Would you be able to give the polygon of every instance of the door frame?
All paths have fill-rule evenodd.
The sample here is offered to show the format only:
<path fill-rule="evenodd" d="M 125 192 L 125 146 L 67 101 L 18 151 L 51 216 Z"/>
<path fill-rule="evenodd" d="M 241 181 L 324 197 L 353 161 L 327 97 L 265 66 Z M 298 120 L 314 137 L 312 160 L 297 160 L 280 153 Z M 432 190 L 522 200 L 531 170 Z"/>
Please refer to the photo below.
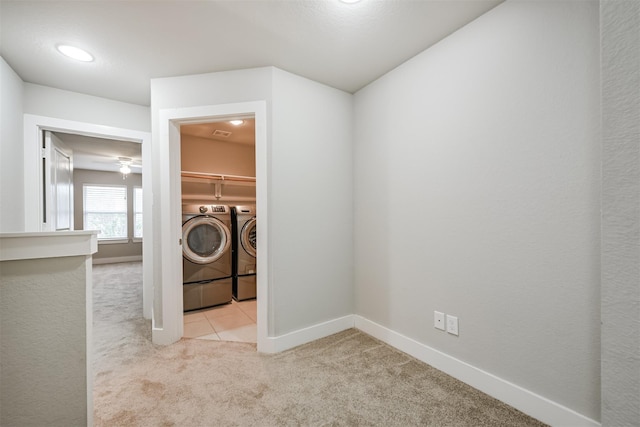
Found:
<path fill-rule="evenodd" d="M 43 225 L 40 219 L 43 194 L 43 179 L 40 161 L 42 155 L 40 141 L 42 130 L 75 134 L 106 139 L 130 141 L 142 144 L 142 159 L 144 170 L 142 179 L 143 197 L 143 316 L 149 320 L 152 316 L 153 288 L 153 204 L 152 179 L 151 133 L 147 132 L 55 118 L 29 114 L 24 114 L 23 118 L 24 140 L 24 200 L 25 232 L 38 232 L 43 231 Z"/>
<path fill-rule="evenodd" d="M 270 297 L 269 249 L 268 208 L 268 157 L 267 112 L 266 101 L 251 101 L 239 103 L 164 109 L 159 110 L 157 153 L 155 167 L 157 171 L 157 188 L 160 194 L 159 221 L 155 225 L 159 238 L 159 248 L 156 260 L 158 267 L 158 281 L 161 287 L 160 292 L 155 294 L 153 339 L 154 343 L 167 344 L 178 341 L 183 335 L 182 253 L 180 242 L 182 222 L 181 201 L 180 128 L 182 124 L 204 123 L 223 120 L 227 118 L 254 117 L 256 130 L 255 141 L 256 171 L 256 209 L 260 213 L 257 217 L 258 246 L 260 254 L 257 264 L 257 352 L 275 352 L 274 348 L 268 337 L 268 322 L 272 308 Z"/>

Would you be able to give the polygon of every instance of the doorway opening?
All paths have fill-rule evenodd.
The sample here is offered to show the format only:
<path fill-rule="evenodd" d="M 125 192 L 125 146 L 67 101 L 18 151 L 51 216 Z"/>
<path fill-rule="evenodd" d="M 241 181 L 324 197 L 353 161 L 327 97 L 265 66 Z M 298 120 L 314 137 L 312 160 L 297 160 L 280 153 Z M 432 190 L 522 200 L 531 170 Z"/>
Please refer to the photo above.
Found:
<path fill-rule="evenodd" d="M 226 121 L 233 119 L 255 119 L 255 203 L 257 215 L 256 228 L 257 256 L 256 271 L 256 319 L 257 351 L 262 352 L 275 352 L 274 346 L 268 336 L 271 301 L 269 297 L 268 246 L 267 149 L 267 112 L 265 100 L 240 103 L 166 109 L 159 110 L 158 133 L 158 157 L 154 167 L 154 180 L 155 192 L 162 195 L 159 208 L 159 216 L 155 224 L 160 241 L 157 247 L 157 280 L 153 314 L 153 342 L 159 344 L 171 344 L 184 336 L 184 318 L 182 222 L 182 204 L 181 126 Z"/>
<path fill-rule="evenodd" d="M 93 255 L 93 265 L 100 264 L 142 261 L 143 223 L 142 148 L 140 142 L 107 139 L 60 132 L 50 132 L 55 139 L 60 141 L 69 151 L 73 163 L 72 174 L 72 217 L 71 222 L 74 230 L 100 230 L 98 237 L 98 252 Z M 124 161 L 128 169 L 123 168 Z"/>
<path fill-rule="evenodd" d="M 257 343 L 257 235 L 255 133 L 255 116 L 232 116 L 201 123 L 180 125 L 181 193 L 183 269 L 184 338 Z"/>
<path fill-rule="evenodd" d="M 61 143 L 70 149 L 72 162 L 73 160 L 73 147 L 78 148 L 76 142 L 80 140 L 103 144 L 103 150 L 114 150 L 120 140 L 123 144 L 134 144 L 140 155 L 140 164 L 144 163 L 146 172 L 142 177 L 139 187 L 142 193 L 142 219 L 144 238 L 142 242 L 143 278 L 143 318 L 151 319 L 153 283 L 152 228 L 151 159 L 151 137 L 150 133 L 68 120 L 25 114 L 24 119 L 25 138 L 24 173 L 25 189 L 33 189 L 25 192 L 25 231 L 48 231 L 52 220 L 47 225 L 43 222 L 46 200 L 51 200 L 51 185 L 48 186 L 46 161 L 43 161 L 43 136 L 48 132 L 67 141 Z M 93 145 L 95 155 L 92 162 L 101 156 L 97 145 Z M 72 216 L 70 229 L 78 229 Z M 69 197 L 73 203 L 74 196 Z M 80 161 L 80 165 L 87 165 Z M 72 207 L 74 211 L 78 208 Z"/>

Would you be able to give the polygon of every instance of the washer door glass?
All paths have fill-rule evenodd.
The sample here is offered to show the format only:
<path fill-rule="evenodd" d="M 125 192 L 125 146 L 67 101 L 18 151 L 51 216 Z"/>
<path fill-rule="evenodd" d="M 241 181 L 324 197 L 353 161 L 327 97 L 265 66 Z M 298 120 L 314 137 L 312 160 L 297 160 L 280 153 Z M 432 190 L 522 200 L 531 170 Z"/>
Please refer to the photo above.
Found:
<path fill-rule="evenodd" d="M 241 243 L 244 250 L 251 256 L 256 257 L 257 252 L 256 231 L 256 219 L 255 217 L 250 220 L 246 222 L 242 229 L 241 234 Z"/>
<path fill-rule="evenodd" d="M 199 264 L 207 264 L 218 260 L 228 249 L 230 245 L 230 231 L 221 221 L 212 217 L 203 216 L 192 218 L 183 224 L 183 256 L 192 262 Z"/>

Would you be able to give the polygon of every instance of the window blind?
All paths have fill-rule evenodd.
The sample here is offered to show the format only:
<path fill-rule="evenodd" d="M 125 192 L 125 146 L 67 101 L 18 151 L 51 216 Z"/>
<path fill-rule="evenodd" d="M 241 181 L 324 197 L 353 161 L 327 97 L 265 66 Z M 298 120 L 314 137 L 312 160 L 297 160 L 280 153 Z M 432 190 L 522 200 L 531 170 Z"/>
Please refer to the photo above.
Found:
<path fill-rule="evenodd" d="M 127 239 L 127 190 L 126 186 L 83 185 L 84 230 L 99 230 L 98 240 L 121 239 Z"/>

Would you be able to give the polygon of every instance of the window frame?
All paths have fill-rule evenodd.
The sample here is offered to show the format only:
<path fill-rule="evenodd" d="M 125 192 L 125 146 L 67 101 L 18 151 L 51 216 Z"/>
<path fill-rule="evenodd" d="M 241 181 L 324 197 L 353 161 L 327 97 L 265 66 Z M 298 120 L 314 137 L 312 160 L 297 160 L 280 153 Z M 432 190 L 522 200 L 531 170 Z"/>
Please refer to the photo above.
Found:
<path fill-rule="evenodd" d="M 132 197 L 133 201 L 132 208 L 132 237 L 131 235 L 132 242 L 139 243 L 143 241 L 144 236 L 143 229 L 141 230 L 142 234 L 139 238 L 135 234 L 136 226 L 136 215 L 140 214 L 142 218 L 141 220 L 143 224 L 144 219 L 143 214 L 143 186 L 132 186 Z M 139 203 L 141 208 L 140 212 L 136 212 L 136 201 L 137 203 L 136 190 L 140 189 L 140 198 Z"/>

